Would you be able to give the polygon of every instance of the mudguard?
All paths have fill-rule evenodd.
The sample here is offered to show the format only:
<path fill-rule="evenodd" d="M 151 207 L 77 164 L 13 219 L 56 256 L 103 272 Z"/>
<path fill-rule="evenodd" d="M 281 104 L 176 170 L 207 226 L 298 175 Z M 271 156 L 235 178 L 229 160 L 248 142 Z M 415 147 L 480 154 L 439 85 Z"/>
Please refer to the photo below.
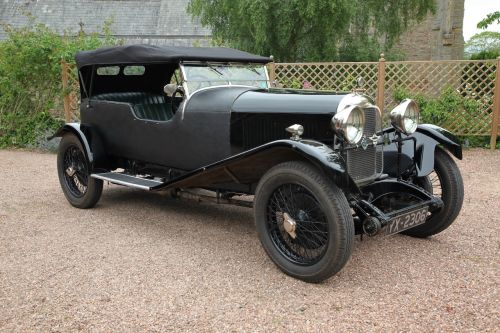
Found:
<path fill-rule="evenodd" d="M 50 140 L 56 137 L 62 137 L 66 133 L 73 133 L 78 137 L 84 148 L 86 156 L 89 162 L 93 164 L 94 156 L 92 152 L 90 147 L 89 142 L 86 136 L 83 132 L 79 123 L 67 123 L 57 130 L 52 136 L 47 139 Z"/>
<path fill-rule="evenodd" d="M 274 166 L 280 163 L 293 160 L 308 161 L 320 169 L 338 186 L 345 191 L 358 193 L 359 189 L 356 184 L 346 171 L 345 162 L 341 155 L 322 143 L 311 140 L 278 140 L 254 148 L 233 156 L 187 173 L 177 178 L 171 180 L 156 188 L 157 190 L 172 188 L 203 187 L 217 186 L 219 184 L 235 183 L 256 185 L 264 173 Z"/>
<path fill-rule="evenodd" d="M 67 123 L 56 131 L 54 135 L 47 139 L 51 139 L 55 137 L 62 137 L 66 133 L 73 133 L 80 141 L 85 150 L 85 154 L 89 162 L 92 171 L 94 168 L 102 168 L 106 169 L 110 167 L 109 161 L 104 148 L 103 142 L 97 132 L 97 130 L 89 126 L 78 124 L 80 123 Z"/>
<path fill-rule="evenodd" d="M 415 155 L 417 174 L 420 177 L 426 176 L 432 172 L 434 168 L 434 154 L 436 146 L 440 145 L 458 159 L 462 159 L 462 147 L 458 138 L 448 131 L 438 126 L 430 124 L 423 124 L 418 126 L 416 132 L 410 135 L 416 139 L 416 153 L 414 150 L 413 141 L 409 140 L 404 142 L 402 149 L 403 156 L 401 166 L 401 173 L 412 163 L 413 156 Z M 393 143 L 384 147 L 384 171 L 394 177 L 396 173 L 396 167 L 397 145 Z M 383 131 L 384 135 L 388 135 L 391 140 L 395 137 L 395 132 L 394 128 L 388 128 Z"/>

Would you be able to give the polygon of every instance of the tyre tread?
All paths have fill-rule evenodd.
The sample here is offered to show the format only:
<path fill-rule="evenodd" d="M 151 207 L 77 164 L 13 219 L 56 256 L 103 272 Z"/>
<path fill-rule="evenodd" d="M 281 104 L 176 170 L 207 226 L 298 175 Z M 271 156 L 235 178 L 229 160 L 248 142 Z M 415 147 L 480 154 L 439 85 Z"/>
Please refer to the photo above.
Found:
<path fill-rule="evenodd" d="M 339 255 L 331 259 L 324 269 L 316 274 L 309 276 L 301 275 L 288 271 L 274 260 L 272 255 L 264 245 L 264 249 L 282 271 L 290 275 L 308 282 L 317 283 L 326 279 L 339 272 L 345 265 L 351 256 L 354 240 L 354 226 L 350 207 L 344 194 L 338 187 L 316 168 L 308 163 L 296 161 L 289 161 L 277 165 L 272 168 L 263 176 L 256 189 L 256 196 L 261 191 L 266 182 L 276 175 L 286 172 L 302 175 L 318 185 L 323 193 L 325 193 L 331 206 L 339 220 L 343 220 L 345 223 L 339 223 L 340 235 L 338 251 Z M 258 224 L 257 218 L 258 214 L 255 211 L 255 222 Z M 260 209 L 257 204 L 255 209 Z"/>
<path fill-rule="evenodd" d="M 103 186 L 103 181 L 101 180 L 89 177 L 87 187 L 87 191 L 82 198 L 74 197 L 66 187 L 67 185 L 64 178 L 62 167 L 63 158 L 65 150 L 69 145 L 77 145 L 83 152 L 83 147 L 78 137 L 77 137 L 72 133 L 68 133 L 63 136 L 59 145 L 59 148 L 57 160 L 57 165 L 59 181 L 64 194 L 69 203 L 76 208 L 86 209 L 94 207 L 101 198 Z"/>
<path fill-rule="evenodd" d="M 439 172 L 443 171 L 444 180 L 450 188 L 450 199 L 448 203 L 445 203 L 444 211 L 440 212 L 435 216 L 430 218 L 426 223 L 406 231 L 403 233 L 415 237 L 424 238 L 432 236 L 441 232 L 448 228 L 455 220 L 461 211 L 464 197 L 464 192 L 463 181 L 458 167 L 453 159 L 450 155 L 440 148 L 436 148 L 435 157 L 435 167 Z"/>

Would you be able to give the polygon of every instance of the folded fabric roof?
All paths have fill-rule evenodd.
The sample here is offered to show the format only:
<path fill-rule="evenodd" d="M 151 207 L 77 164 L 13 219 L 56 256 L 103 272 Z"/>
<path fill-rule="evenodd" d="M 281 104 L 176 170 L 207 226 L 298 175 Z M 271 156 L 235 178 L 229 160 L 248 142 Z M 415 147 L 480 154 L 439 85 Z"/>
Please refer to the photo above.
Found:
<path fill-rule="evenodd" d="M 130 45 L 114 47 L 102 48 L 90 51 L 83 51 L 76 54 L 76 64 L 79 69 L 86 66 L 93 65 L 139 64 L 158 63 L 176 63 L 182 61 L 202 61 L 225 62 L 264 63 L 271 62 L 270 58 L 256 55 L 235 49 L 218 47 L 182 47 L 166 46 L 142 45 Z"/>

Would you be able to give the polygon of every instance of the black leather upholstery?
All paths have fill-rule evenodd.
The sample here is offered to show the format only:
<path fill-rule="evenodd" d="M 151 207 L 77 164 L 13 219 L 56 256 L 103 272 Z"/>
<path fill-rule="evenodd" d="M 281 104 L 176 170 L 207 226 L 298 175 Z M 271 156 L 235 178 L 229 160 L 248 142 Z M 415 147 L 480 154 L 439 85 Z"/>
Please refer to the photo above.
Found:
<path fill-rule="evenodd" d="M 165 121 L 171 119 L 173 115 L 170 101 L 166 101 L 165 97 L 161 95 L 145 92 L 124 92 L 122 93 L 109 93 L 93 96 L 92 99 L 127 103 L 131 104 L 135 114 L 138 118 L 159 121 Z"/>

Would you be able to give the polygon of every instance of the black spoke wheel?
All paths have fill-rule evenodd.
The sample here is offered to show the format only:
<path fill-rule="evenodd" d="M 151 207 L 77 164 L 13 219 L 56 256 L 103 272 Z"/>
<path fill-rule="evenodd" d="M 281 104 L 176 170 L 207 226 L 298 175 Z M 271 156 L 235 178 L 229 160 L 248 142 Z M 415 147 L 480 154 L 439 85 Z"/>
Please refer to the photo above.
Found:
<path fill-rule="evenodd" d="M 73 206 L 80 208 L 89 208 L 94 206 L 101 196 L 103 184 L 101 180 L 90 178 L 89 163 L 79 140 L 74 134 L 66 134 L 63 137 L 59 146 L 57 166 L 58 164 L 58 173 L 60 184 L 67 199 Z"/>
<path fill-rule="evenodd" d="M 403 233 L 411 236 L 424 238 L 434 235 L 443 231 L 451 225 L 455 220 L 460 212 L 463 203 L 464 195 L 463 181 L 458 167 L 453 159 L 450 155 L 440 148 L 436 147 L 435 155 L 434 172 L 425 177 L 415 179 L 415 183 L 434 195 L 440 197 L 444 204 L 443 208 L 429 216 L 427 221 L 423 224 L 403 232 Z"/>
<path fill-rule="evenodd" d="M 354 226 L 349 206 L 343 192 L 313 166 L 300 162 L 287 162 L 274 167 L 265 174 L 260 181 L 255 194 L 255 221 L 259 238 L 268 255 L 281 270 L 290 275 L 308 282 L 319 282 L 326 279 L 341 270 L 348 260 L 351 254 L 354 235 Z"/>
<path fill-rule="evenodd" d="M 323 256 L 326 251 L 328 243 L 329 228 L 327 220 L 318 201 L 311 192 L 301 185 L 288 183 L 277 188 L 272 194 L 267 207 L 267 218 L 266 220 L 268 231 L 275 246 L 286 258 L 292 262 L 303 265 L 309 265 L 318 262 Z"/>
<path fill-rule="evenodd" d="M 70 145 L 64 152 L 63 162 L 64 178 L 67 187 L 73 196 L 79 198 L 84 196 L 87 190 L 88 186 L 88 169 L 84 154 L 77 145 Z"/>

